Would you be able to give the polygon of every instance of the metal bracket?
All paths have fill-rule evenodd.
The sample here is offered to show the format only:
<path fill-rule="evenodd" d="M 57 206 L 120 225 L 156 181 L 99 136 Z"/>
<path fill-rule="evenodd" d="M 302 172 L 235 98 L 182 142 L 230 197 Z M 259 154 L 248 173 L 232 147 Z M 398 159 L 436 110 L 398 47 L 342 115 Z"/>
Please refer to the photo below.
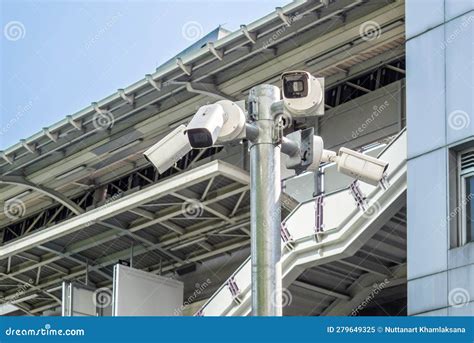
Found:
<path fill-rule="evenodd" d="M 323 215 L 324 209 L 324 195 L 320 195 L 315 198 L 315 233 L 318 234 L 322 233 L 324 230 L 324 224 L 323 219 L 324 219 Z"/>
<path fill-rule="evenodd" d="M 365 211 L 367 208 L 367 202 L 366 198 L 360 189 L 358 182 L 358 180 L 356 180 L 351 183 L 350 188 L 351 195 L 353 196 L 356 202 L 357 207 L 362 211 Z"/>
<path fill-rule="evenodd" d="M 151 74 L 147 74 L 146 73 L 145 78 L 150 85 L 158 91 L 161 91 L 162 86 L 162 82 L 158 80 L 154 80 Z"/>
<path fill-rule="evenodd" d="M 25 149 L 30 153 L 32 153 L 32 154 L 36 152 L 36 145 L 34 144 L 28 143 L 25 139 L 21 139 L 20 142 Z"/>
<path fill-rule="evenodd" d="M 247 104 L 247 119 L 251 121 L 255 121 L 257 119 L 258 109 L 258 103 L 256 99 L 249 99 L 248 103 Z"/>
<path fill-rule="evenodd" d="M 73 119 L 71 115 L 67 115 L 66 117 L 70 125 L 72 125 L 75 129 L 80 130 L 82 130 L 82 122 L 79 120 L 77 120 Z"/>
<path fill-rule="evenodd" d="M 241 30 L 241 31 L 249 41 L 253 44 L 255 44 L 256 43 L 257 35 L 255 32 L 250 32 L 245 24 L 240 26 Z"/>
<path fill-rule="evenodd" d="M 274 144 L 279 144 L 282 142 L 283 136 L 283 128 L 280 124 L 280 120 L 276 120 L 279 118 L 274 118 L 273 127 L 272 139 Z"/>
<path fill-rule="evenodd" d="M 387 190 L 388 188 L 389 186 L 390 188 L 390 183 L 389 183 L 387 174 L 384 174 L 382 178 L 379 183 L 380 185 L 383 190 Z"/>
<path fill-rule="evenodd" d="M 281 237 L 284 243 L 284 247 L 288 247 L 289 250 L 293 250 L 294 248 L 294 240 L 287 228 L 285 222 L 282 222 L 281 227 Z"/>
<path fill-rule="evenodd" d="M 135 99 L 133 93 L 132 95 L 128 95 L 126 94 L 124 89 L 118 89 L 118 93 L 121 98 L 128 103 L 128 104 L 133 105 Z"/>
<path fill-rule="evenodd" d="M 46 128 L 47 127 L 43 128 L 43 133 L 52 141 L 56 143 L 59 137 L 59 133 L 57 132 L 54 133 L 49 130 L 50 129 Z"/>
<path fill-rule="evenodd" d="M 220 100 L 226 100 L 235 101 L 236 99 L 222 92 L 218 89 L 216 85 L 209 83 L 203 83 L 185 82 L 186 90 L 189 92 L 198 94 L 202 94 L 210 97 L 219 99 Z"/>
<path fill-rule="evenodd" d="M 208 48 L 211 53 L 219 60 L 223 60 L 224 54 L 224 50 L 222 49 L 216 49 L 213 42 L 208 42 L 207 45 Z"/>
<path fill-rule="evenodd" d="M 13 159 L 9 156 L 3 151 L 0 151 L 0 157 L 4 159 L 8 164 L 13 164 Z"/>
<path fill-rule="evenodd" d="M 238 304 L 242 303 L 241 302 L 240 296 L 241 292 L 233 276 L 231 276 L 227 281 L 226 283 L 230 291 L 234 301 Z"/>
<path fill-rule="evenodd" d="M 180 68 L 183 72 L 189 76 L 191 76 L 192 68 L 193 67 L 185 65 L 181 58 L 179 57 L 177 58 L 176 59 L 176 63 Z"/>
<path fill-rule="evenodd" d="M 276 7 L 275 10 L 280 19 L 282 20 L 284 24 L 286 24 L 289 28 L 291 25 L 291 20 L 289 16 L 284 13 L 282 8 L 280 7 Z"/>

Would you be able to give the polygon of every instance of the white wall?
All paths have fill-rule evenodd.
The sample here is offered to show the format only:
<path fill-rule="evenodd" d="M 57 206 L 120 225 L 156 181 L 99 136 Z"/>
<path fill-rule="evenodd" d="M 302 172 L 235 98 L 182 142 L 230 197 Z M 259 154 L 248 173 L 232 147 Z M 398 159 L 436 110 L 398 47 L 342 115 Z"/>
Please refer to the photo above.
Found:
<path fill-rule="evenodd" d="M 406 4 L 407 68 L 406 90 L 407 102 L 408 154 L 408 188 L 407 201 L 408 223 L 408 315 L 474 315 L 474 243 L 450 250 L 449 217 L 450 172 L 448 166 L 448 153 L 454 146 L 474 140 L 474 0 L 407 0 Z M 470 301 L 461 306 L 454 306 L 453 299 L 456 295 Z M 457 124 L 452 118 L 460 110 L 466 124 Z"/>

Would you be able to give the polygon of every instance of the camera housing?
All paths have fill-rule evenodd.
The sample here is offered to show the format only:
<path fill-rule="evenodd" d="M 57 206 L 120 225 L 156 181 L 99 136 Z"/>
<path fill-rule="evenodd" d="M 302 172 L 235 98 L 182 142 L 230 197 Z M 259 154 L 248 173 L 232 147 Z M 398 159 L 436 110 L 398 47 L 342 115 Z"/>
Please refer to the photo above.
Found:
<path fill-rule="evenodd" d="M 282 96 L 285 109 L 294 117 L 302 117 L 319 116 L 324 115 L 324 78 L 317 78 L 305 71 L 290 71 L 282 74 Z"/>
<path fill-rule="evenodd" d="M 164 172 L 174 165 L 178 161 L 187 153 L 192 149 L 185 131 L 187 127 L 183 124 L 178 127 L 144 152 L 145 158 L 155 166 L 160 174 Z"/>
<path fill-rule="evenodd" d="M 187 126 L 186 133 L 188 137 L 190 145 L 194 148 L 207 148 L 219 143 L 225 143 L 239 138 L 243 138 L 245 133 L 245 123 L 246 119 L 243 110 L 234 102 L 227 100 L 222 100 L 210 105 L 201 106 L 198 111 Z"/>
<path fill-rule="evenodd" d="M 340 149 L 336 160 L 338 171 L 359 180 L 375 186 L 383 179 L 385 172 L 388 167 L 388 163 L 378 159 L 343 147 Z"/>
<path fill-rule="evenodd" d="M 207 148 L 214 145 L 226 119 L 226 114 L 223 108 L 220 104 L 217 103 L 200 107 L 196 114 L 195 114 L 185 130 L 190 144 L 192 148 Z"/>

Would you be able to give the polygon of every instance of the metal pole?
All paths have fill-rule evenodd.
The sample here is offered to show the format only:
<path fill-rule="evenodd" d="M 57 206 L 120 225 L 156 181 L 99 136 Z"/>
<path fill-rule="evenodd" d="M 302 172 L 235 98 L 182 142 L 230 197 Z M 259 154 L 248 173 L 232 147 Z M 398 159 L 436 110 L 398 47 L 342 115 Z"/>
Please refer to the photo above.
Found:
<path fill-rule="evenodd" d="M 271 105 L 280 99 L 280 91 L 278 87 L 271 85 L 261 85 L 250 89 L 249 99 L 250 113 L 259 132 L 258 137 L 253 140 L 250 147 L 251 201 L 251 248 L 252 270 L 252 316 L 278 316 L 282 315 L 281 298 L 281 268 L 280 264 L 281 250 L 280 230 L 281 216 L 280 197 L 281 193 L 280 174 L 280 146 L 274 134 L 275 123 L 271 110 Z"/>

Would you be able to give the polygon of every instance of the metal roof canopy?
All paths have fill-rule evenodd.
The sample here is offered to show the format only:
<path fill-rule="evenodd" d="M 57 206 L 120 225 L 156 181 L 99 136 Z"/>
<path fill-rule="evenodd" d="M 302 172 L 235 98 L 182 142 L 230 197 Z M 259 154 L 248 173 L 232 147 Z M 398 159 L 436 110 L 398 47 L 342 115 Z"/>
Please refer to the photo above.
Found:
<path fill-rule="evenodd" d="M 249 177 L 247 172 L 221 161 L 215 161 L 147 187 L 53 226 L 12 241 L 0 248 L 0 285 L 7 287 L 4 293 L 4 301 L 15 296 L 16 285 L 8 286 L 13 279 L 26 285 L 36 279 L 34 288 L 29 288 L 21 298 L 49 289 L 51 291 L 63 279 L 77 278 L 89 271 L 97 282 L 104 284 L 110 281 L 110 272 L 107 268 L 120 259 L 130 257 L 130 242 L 135 242 L 133 253 L 134 259 L 141 268 L 156 272 L 169 272 L 178 267 L 247 246 L 249 242 L 246 227 L 249 221 L 248 201 Z M 196 212 L 186 215 L 188 202 L 197 202 L 199 207 L 188 209 Z M 240 229 L 238 236 L 229 234 Z M 219 238 L 208 239 L 214 235 Z"/>
<path fill-rule="evenodd" d="M 148 83 L 143 82 L 142 88 L 135 94 L 135 101 L 133 105 L 129 104 L 119 97 L 112 103 L 104 103 L 105 99 L 95 106 L 102 110 L 113 111 L 116 118 L 116 124 L 111 130 L 97 131 L 91 131 L 91 119 L 95 112 L 80 111 L 85 116 L 80 118 L 81 124 L 81 131 L 72 125 L 69 121 L 65 121 L 64 128 L 67 130 L 60 130 L 62 135 L 68 134 L 68 139 L 64 137 L 51 141 L 46 133 L 42 137 L 41 141 L 34 142 L 37 148 L 34 154 L 27 150 L 23 151 L 24 145 L 18 145 L 19 153 L 15 153 L 14 165 L 4 164 L 1 168 L 8 174 L 13 173 L 21 166 L 26 167 L 22 170 L 34 182 L 47 185 L 51 189 L 67 186 L 63 183 L 69 181 L 64 179 L 60 182 L 54 179 L 54 174 L 48 168 L 53 166 L 64 169 L 64 165 L 73 166 L 77 163 L 81 165 L 86 164 L 99 157 L 99 150 L 93 147 L 101 146 L 105 148 L 108 142 L 117 144 L 124 141 L 123 131 L 131 129 L 136 124 L 135 119 L 147 127 L 146 131 L 142 126 L 136 128 L 133 133 L 141 137 L 140 130 L 143 134 L 144 141 L 128 152 L 128 162 L 133 162 L 140 166 L 145 162 L 136 156 L 132 158 L 131 153 L 135 154 L 152 141 L 157 134 L 162 132 L 164 126 L 168 131 L 169 113 L 188 113 L 190 106 L 190 101 L 183 102 L 182 94 L 177 98 L 183 104 L 168 110 L 161 100 L 166 98 L 170 101 L 177 96 L 177 91 L 186 88 L 182 86 L 178 86 L 171 84 L 159 92 Z M 303 19 L 294 22 L 290 28 L 283 30 L 278 39 L 272 40 L 272 44 L 279 49 L 275 51 L 275 55 L 288 54 L 286 50 L 291 38 L 291 42 L 298 40 L 302 42 L 300 48 L 292 50 L 292 54 L 306 46 L 304 44 L 311 35 L 312 31 L 307 31 L 322 24 L 321 30 L 325 37 L 328 30 L 340 31 L 347 26 L 348 30 L 340 33 L 341 37 L 335 38 L 336 44 L 342 44 L 341 38 L 345 42 L 352 35 L 358 37 L 357 44 L 369 48 L 377 44 L 370 42 L 361 41 L 358 33 L 357 22 L 352 22 L 352 16 L 360 21 L 360 16 L 368 11 L 377 10 L 377 19 L 384 28 L 382 39 L 390 41 L 393 37 L 399 37 L 401 28 L 397 28 L 392 34 L 385 24 L 401 16 L 400 4 L 394 5 L 396 9 L 393 13 L 385 14 L 380 8 L 383 4 L 369 4 L 357 1 L 340 1 L 332 3 L 327 7 L 311 2 L 298 2 L 297 7 L 294 2 L 288 6 L 288 15 L 301 11 L 304 15 Z M 219 76 L 217 81 L 228 79 L 228 75 L 233 73 L 237 62 L 241 63 L 250 63 L 242 60 L 242 56 L 234 58 L 233 52 L 241 54 L 243 50 L 247 51 L 246 56 L 254 55 L 261 50 L 260 44 L 253 44 L 243 41 L 233 42 L 239 47 L 247 46 L 245 49 L 226 48 L 225 58 L 221 61 L 217 60 L 204 48 L 189 56 L 190 60 L 196 54 L 206 59 L 207 62 L 201 65 L 200 63 L 193 64 L 194 68 L 192 77 L 193 81 L 219 73 L 223 72 L 227 75 Z M 258 28 L 258 40 L 267 40 L 272 37 L 272 31 L 281 27 L 283 22 L 277 20 L 277 15 L 264 17 L 272 21 Z M 238 76 L 235 85 L 229 86 L 229 81 L 219 83 L 219 87 L 224 87 L 226 92 L 234 94 L 236 87 L 243 87 L 244 91 L 246 86 L 242 84 L 241 76 Z M 294 63 L 300 63 L 301 55 L 306 55 L 306 60 L 310 57 L 311 69 L 315 68 L 313 55 L 316 54 L 312 46 L 308 51 L 298 52 L 298 56 L 293 58 Z M 113 158 L 119 158 L 118 154 L 105 156 L 103 165 L 109 165 L 116 162 Z M 324 39 L 321 43 L 321 51 L 317 55 L 323 56 L 328 48 L 328 44 Z M 158 101 L 163 105 L 158 116 L 155 115 L 158 109 L 152 110 L 152 105 Z M 276 64 L 269 68 L 269 74 L 274 75 L 277 69 L 283 66 Z M 57 160 L 60 150 L 67 156 L 61 160 L 62 166 L 58 165 Z M 79 150 L 78 141 L 90 143 L 93 138 L 92 144 Z M 222 48 L 227 44 L 226 38 L 213 45 Z M 5 191 L 9 197 L 15 195 L 15 190 L 10 188 Z M 36 211 L 40 206 L 35 203 L 32 208 L 29 203 L 28 208 Z M 199 99 L 203 96 L 193 96 L 194 104 Z M 216 63 L 220 64 L 218 71 L 213 67 Z M 258 72 L 261 76 L 262 66 L 258 66 Z M 340 26 L 345 20 L 349 21 L 346 25 Z M 282 44 L 286 44 L 283 50 L 279 47 Z M 49 128 L 50 133 L 54 131 L 57 129 Z M 70 186 L 68 196 L 74 196 L 70 192 Z M 6 218 L 0 218 L 2 224 Z M 281 64 L 286 63 L 287 57 L 285 61 L 281 60 Z M 125 165 L 119 170 L 126 170 Z M 75 154 L 75 159 L 72 158 L 71 154 Z M 329 60 L 334 60 L 332 54 Z M 250 78 L 246 78 L 247 85 Z M 128 88 L 125 93 L 130 94 Z M 315 20 L 316 13 L 319 19 Z M 248 24 L 247 29 L 253 26 Z M 136 116 L 130 117 L 133 112 Z M 122 154 L 121 159 L 127 156 Z M 184 58 L 185 63 L 189 57 Z M 340 54 L 346 54 L 345 50 Z M 114 149 L 113 145 L 108 149 Z M 323 38 L 319 36 L 318 41 Z M 153 116 L 147 120 L 143 119 Z M 126 121 L 121 119 L 127 117 Z M 334 23 L 328 20 L 333 19 Z M 205 69 L 201 72 L 201 67 Z M 160 124 L 160 128 L 155 127 Z M 33 143 L 28 140 L 28 144 Z M 64 144 L 64 142 L 73 142 Z M 361 51 L 357 50 L 357 54 Z M 0 160 L 0 164 L 4 161 Z M 25 160 L 26 164 L 22 164 Z"/>

